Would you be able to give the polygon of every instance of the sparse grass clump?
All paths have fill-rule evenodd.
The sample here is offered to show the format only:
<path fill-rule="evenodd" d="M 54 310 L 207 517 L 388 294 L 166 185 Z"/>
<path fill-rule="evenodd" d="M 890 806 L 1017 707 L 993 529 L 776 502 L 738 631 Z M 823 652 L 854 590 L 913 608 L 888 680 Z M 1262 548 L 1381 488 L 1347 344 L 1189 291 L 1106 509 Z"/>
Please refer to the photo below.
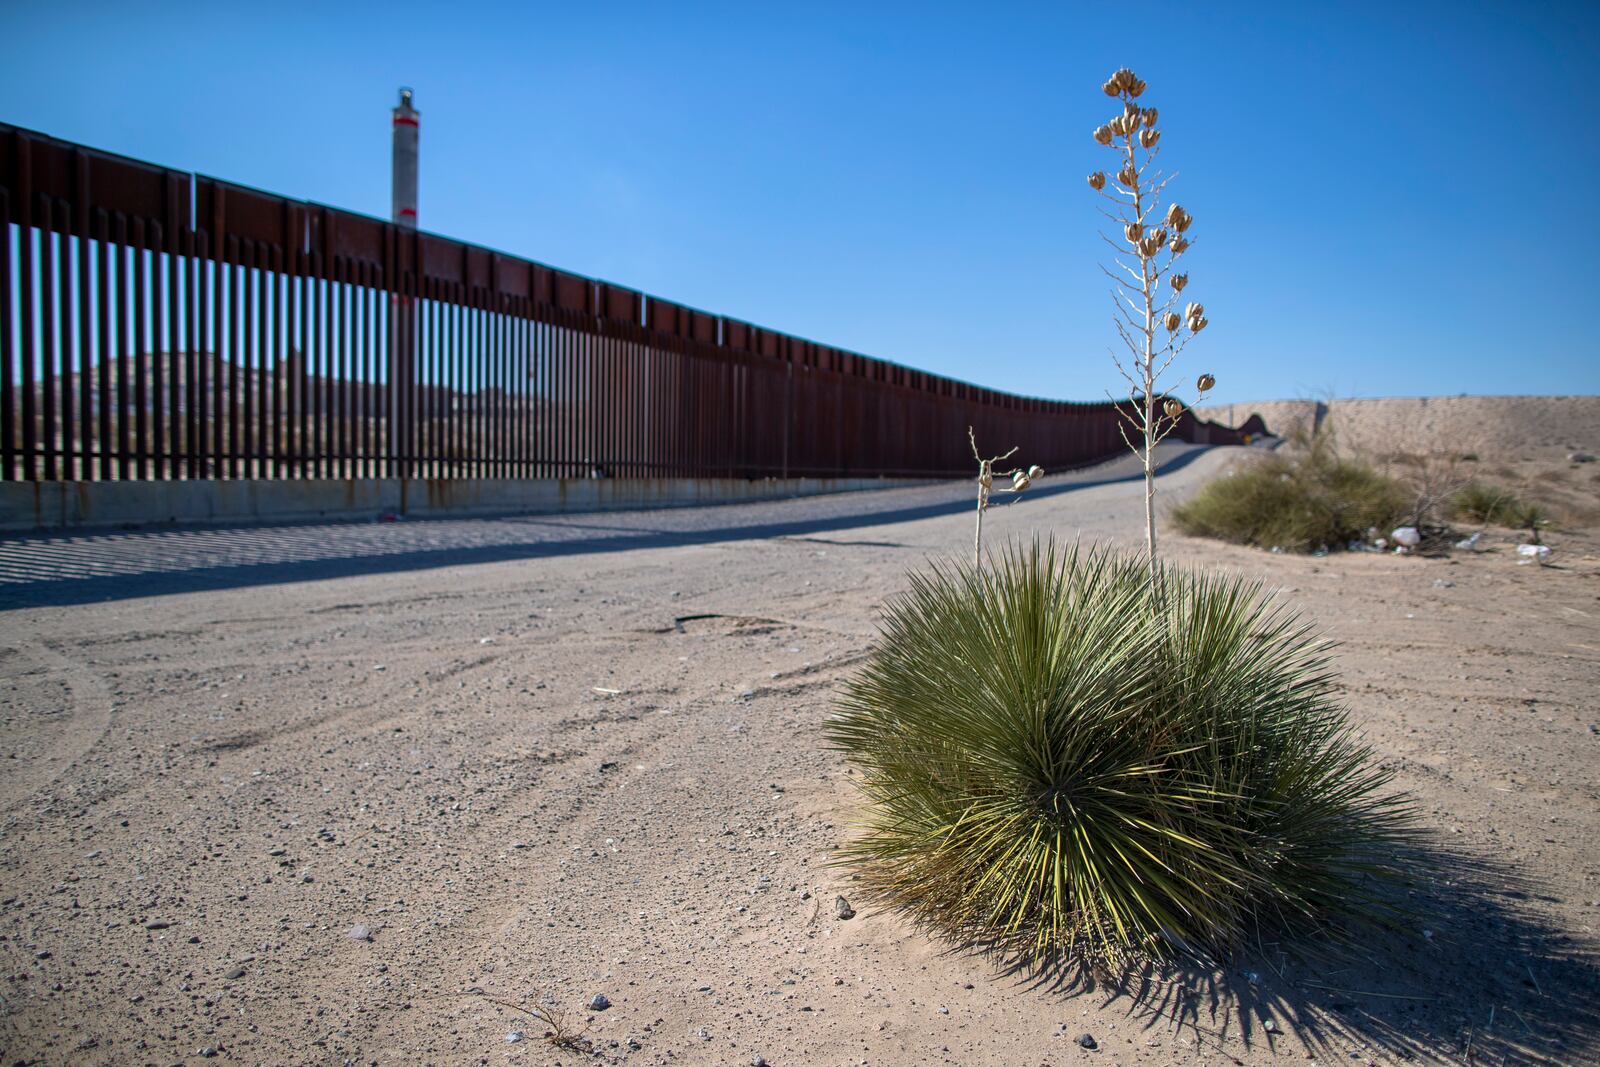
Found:
<path fill-rule="evenodd" d="M 1452 500 L 1452 513 L 1458 518 L 1486 525 L 1533 529 L 1548 523 L 1549 517 L 1544 509 L 1537 504 L 1522 500 L 1510 490 L 1474 481 L 1458 492 Z"/>
<path fill-rule="evenodd" d="M 889 605 L 882 637 L 869 662 L 848 685 L 828 736 L 860 773 L 866 824 L 843 854 L 878 896 L 960 940 L 1109 970 L 1143 959 L 1213 958 L 1269 929 L 1298 935 L 1344 928 L 1344 920 L 1382 917 L 1372 877 L 1389 871 L 1388 850 L 1408 834 L 1409 813 L 1336 704 L 1326 645 L 1254 583 L 1163 567 L 1153 590 L 1147 560 L 1036 544 L 1003 552 L 986 569 L 945 565 L 911 577 L 911 591 Z"/>
<path fill-rule="evenodd" d="M 1253 458 L 1225 477 L 1214 480 L 1171 510 L 1172 519 L 1184 533 L 1261 547 L 1307 552 L 1323 547 L 1334 549 L 1367 537 L 1371 528 L 1386 533 L 1408 515 L 1408 497 L 1400 483 L 1361 461 L 1342 457 L 1316 441 L 1308 449 L 1275 452 Z"/>

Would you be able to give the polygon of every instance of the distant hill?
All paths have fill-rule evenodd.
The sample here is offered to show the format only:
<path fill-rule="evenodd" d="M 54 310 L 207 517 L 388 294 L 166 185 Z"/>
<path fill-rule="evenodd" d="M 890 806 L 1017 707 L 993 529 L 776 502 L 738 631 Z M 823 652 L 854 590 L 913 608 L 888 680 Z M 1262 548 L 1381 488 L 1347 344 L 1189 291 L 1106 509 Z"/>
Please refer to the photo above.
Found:
<path fill-rule="evenodd" d="M 1600 452 L 1600 396 L 1452 396 L 1448 397 L 1337 399 L 1331 401 L 1283 400 L 1204 406 L 1195 409 L 1202 417 L 1233 426 L 1253 413 L 1260 413 L 1271 432 L 1284 437 L 1300 427 L 1331 426 L 1340 445 L 1353 451 L 1372 453 L 1446 451 L 1509 458 L 1541 456 L 1574 451 Z"/>

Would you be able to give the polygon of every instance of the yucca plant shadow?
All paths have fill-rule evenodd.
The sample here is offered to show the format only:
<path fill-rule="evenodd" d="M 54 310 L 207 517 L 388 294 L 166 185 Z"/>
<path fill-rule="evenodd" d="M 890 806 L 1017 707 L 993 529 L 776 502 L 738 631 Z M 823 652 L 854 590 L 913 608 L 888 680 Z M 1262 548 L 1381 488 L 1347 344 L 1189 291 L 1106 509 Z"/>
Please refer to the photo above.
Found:
<path fill-rule="evenodd" d="M 1580 1062 L 1596 1045 L 1595 957 L 1541 917 L 1538 897 L 1512 873 L 1440 848 L 1386 768 L 1354 732 L 1338 699 L 1327 643 L 1256 584 L 1168 568 L 1152 573 L 1144 559 L 1036 542 L 999 552 L 983 567 L 944 563 L 911 577 L 910 591 L 887 607 L 881 641 L 843 693 L 827 734 L 856 772 L 862 823 L 838 857 L 860 877 L 863 894 L 934 933 L 956 952 L 984 954 L 1015 980 L 1068 994 L 1097 993 L 1144 1025 L 1213 1052 L 1232 1042 L 1346 1056 L 1376 1050 L 1450 1060 Z"/>
<path fill-rule="evenodd" d="M 1397 865 L 1419 873 L 1413 881 L 1386 887 L 1397 922 L 1326 931 L 1322 937 L 1284 937 L 1261 930 L 1258 940 L 1221 959 L 1145 961 L 1110 972 L 1059 952 L 1038 954 L 992 939 L 950 940 L 944 930 L 927 931 L 945 940 L 950 954 L 976 957 L 1003 979 L 1068 997 L 1088 996 L 1104 1007 L 1122 1009 L 1128 1021 L 1165 1046 L 1182 1039 L 1200 1053 L 1259 1048 L 1352 1062 L 1395 1057 L 1422 1062 L 1562 1064 L 1600 1062 L 1600 949 L 1563 929 L 1545 911 L 1554 900 L 1510 870 L 1483 859 L 1417 842 L 1394 856 Z"/>

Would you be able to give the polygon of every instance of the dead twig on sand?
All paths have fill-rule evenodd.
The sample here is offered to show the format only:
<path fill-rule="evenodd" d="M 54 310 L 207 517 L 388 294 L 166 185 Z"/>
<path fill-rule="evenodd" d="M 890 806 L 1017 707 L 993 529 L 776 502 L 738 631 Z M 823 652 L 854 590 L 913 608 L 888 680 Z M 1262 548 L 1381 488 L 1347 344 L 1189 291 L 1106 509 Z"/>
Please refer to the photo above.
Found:
<path fill-rule="evenodd" d="M 531 1008 L 480 992 L 463 992 L 460 996 L 476 996 L 513 1011 L 521 1013 L 535 1019 L 547 1028 L 542 1037 L 545 1042 L 557 1048 L 575 1052 L 591 1053 L 593 1042 L 586 1036 L 589 1028 L 586 1023 L 581 1030 L 574 1031 L 567 1012 L 551 1004 L 536 1004 Z M 554 997 L 547 994 L 546 999 L 553 1001 Z"/>

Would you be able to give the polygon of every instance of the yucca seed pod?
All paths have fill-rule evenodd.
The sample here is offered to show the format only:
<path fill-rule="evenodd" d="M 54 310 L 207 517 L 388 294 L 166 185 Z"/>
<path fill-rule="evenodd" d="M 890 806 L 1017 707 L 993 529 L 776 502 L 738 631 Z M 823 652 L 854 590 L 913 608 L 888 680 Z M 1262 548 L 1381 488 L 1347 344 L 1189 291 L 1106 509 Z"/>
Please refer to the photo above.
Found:
<path fill-rule="evenodd" d="M 1152 107 L 1143 109 L 1143 116 L 1146 127 L 1154 127 L 1157 121 L 1158 109 Z"/>
<path fill-rule="evenodd" d="M 1164 317 L 1164 324 L 1168 332 L 1174 332 L 1178 329 L 1182 322 L 1181 318 L 1177 312 L 1167 312 Z"/>
<path fill-rule="evenodd" d="M 1208 319 L 1202 317 L 1191 320 L 1189 324 L 1192 332 L 1197 334 L 1205 328 L 1208 324 Z"/>
<path fill-rule="evenodd" d="M 1028 473 L 1030 480 L 1036 480 L 1043 477 L 1045 472 L 1043 468 L 1037 465 L 1034 465 L 1029 468 Z"/>
<path fill-rule="evenodd" d="M 1160 137 L 1160 131 L 1147 128 L 1142 131 L 1140 135 L 1140 142 L 1141 146 L 1147 149 L 1152 148 L 1156 145 Z"/>
<path fill-rule="evenodd" d="M 1104 188 L 1105 182 L 1105 177 L 1104 172 L 1092 172 L 1088 177 L 1088 183 L 1093 189 L 1098 191 Z"/>
<path fill-rule="evenodd" d="M 1192 320 L 1203 316 L 1204 312 L 1203 304 L 1196 302 L 1191 302 L 1186 305 L 1183 317 L 1187 320 Z"/>
<path fill-rule="evenodd" d="M 1142 80 L 1135 80 L 1131 87 L 1127 90 L 1130 96 L 1137 97 L 1143 94 L 1148 84 Z"/>
<path fill-rule="evenodd" d="M 1131 243 L 1138 243 L 1144 235 L 1144 227 L 1140 224 L 1136 222 L 1126 223 L 1124 229 L 1126 239 Z"/>
<path fill-rule="evenodd" d="M 1125 101 L 1124 106 L 1124 113 L 1128 116 L 1139 116 L 1141 113 L 1141 109 L 1130 101 Z"/>
<path fill-rule="evenodd" d="M 1158 255 L 1162 247 L 1162 241 L 1154 235 L 1149 235 L 1139 242 L 1139 251 L 1142 257 L 1148 259 Z"/>
<path fill-rule="evenodd" d="M 1215 380 L 1214 376 L 1208 373 L 1202 373 L 1197 380 L 1197 390 L 1202 393 L 1209 392 L 1215 385 Z"/>
<path fill-rule="evenodd" d="M 1175 398 L 1168 397 L 1164 402 L 1163 407 L 1164 412 L 1168 418 L 1176 419 L 1181 415 L 1183 408 L 1182 403 Z"/>
<path fill-rule="evenodd" d="M 1018 470 L 1013 473 L 1012 491 L 1017 492 L 1021 492 L 1027 489 L 1031 483 L 1031 479 L 1026 471 Z"/>
<path fill-rule="evenodd" d="M 1194 221 L 1193 216 L 1186 212 L 1184 212 L 1179 220 L 1175 223 L 1175 227 L 1179 233 L 1185 232 Z"/>
<path fill-rule="evenodd" d="M 1121 90 L 1116 84 L 1114 80 L 1108 80 L 1103 84 L 1102 89 L 1107 96 L 1115 97 L 1119 94 Z"/>
<path fill-rule="evenodd" d="M 1165 217 L 1165 221 L 1170 225 L 1176 225 L 1177 220 L 1183 216 L 1184 212 L 1180 205 L 1176 203 L 1172 203 L 1167 210 Z"/>
<path fill-rule="evenodd" d="M 1137 78 L 1131 70 L 1127 68 L 1121 68 L 1112 75 L 1112 80 L 1120 91 L 1128 91 L 1137 82 Z"/>
<path fill-rule="evenodd" d="M 1138 176 L 1136 170 L 1130 166 L 1124 166 L 1117 176 L 1117 181 L 1124 186 L 1131 188 L 1137 183 Z"/>
<path fill-rule="evenodd" d="M 1112 142 L 1113 136 L 1111 130 L 1106 126 L 1100 126 L 1095 129 L 1093 133 L 1093 139 L 1099 144 L 1109 146 Z"/>
<path fill-rule="evenodd" d="M 1174 255 L 1182 254 L 1189 246 L 1189 242 L 1184 238 L 1180 236 L 1174 236 L 1171 240 L 1169 247 Z"/>
<path fill-rule="evenodd" d="M 992 472 L 986 467 L 985 467 L 978 479 L 983 489 L 988 490 L 992 488 L 993 482 Z"/>
<path fill-rule="evenodd" d="M 1188 279 L 1187 274 L 1177 274 L 1171 277 L 1170 283 L 1175 292 L 1181 292 L 1187 283 Z"/>

